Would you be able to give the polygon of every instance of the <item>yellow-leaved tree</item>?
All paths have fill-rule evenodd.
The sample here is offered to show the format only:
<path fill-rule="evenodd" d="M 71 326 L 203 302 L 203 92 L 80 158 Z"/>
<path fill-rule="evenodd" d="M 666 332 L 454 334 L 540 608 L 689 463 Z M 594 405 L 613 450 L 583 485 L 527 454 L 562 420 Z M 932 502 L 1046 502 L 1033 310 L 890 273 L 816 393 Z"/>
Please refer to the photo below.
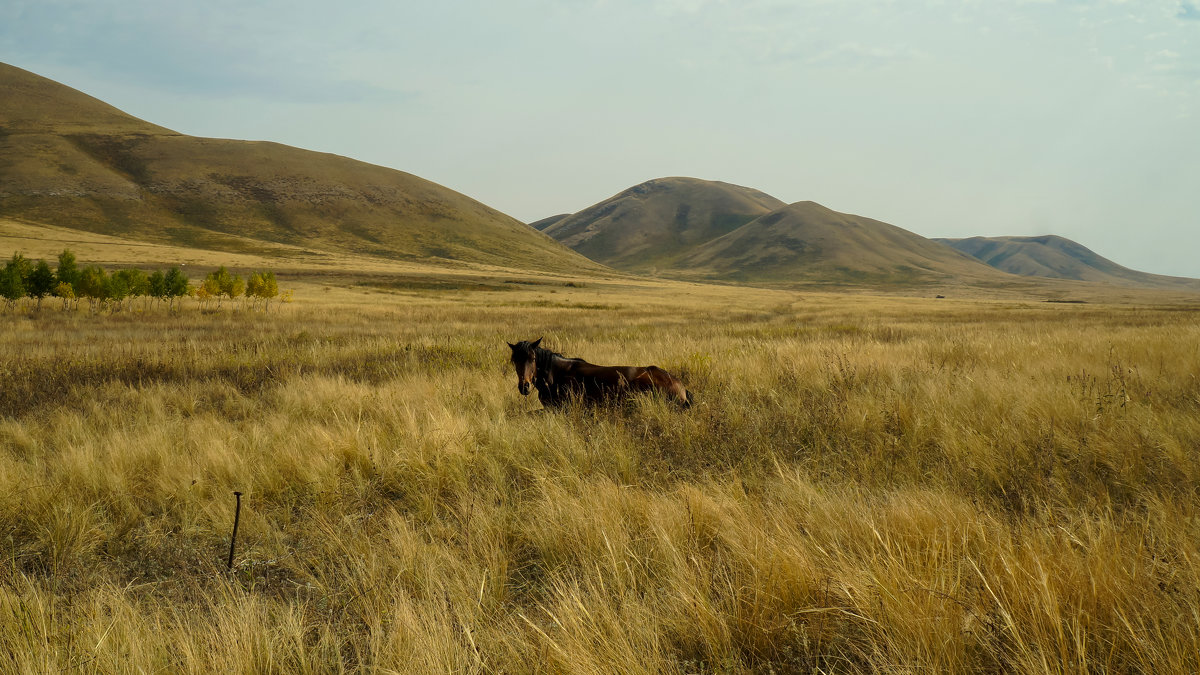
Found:
<path fill-rule="evenodd" d="M 256 271 L 250 275 L 246 289 L 246 295 L 256 303 L 261 300 L 264 312 L 267 311 L 270 300 L 278 296 L 278 285 L 273 271 Z"/>
<path fill-rule="evenodd" d="M 245 283 L 242 278 L 228 271 L 226 267 L 222 266 L 208 274 L 204 280 L 200 290 L 206 297 L 216 297 L 220 307 L 220 298 L 226 297 L 232 300 L 243 295 L 245 288 Z"/>

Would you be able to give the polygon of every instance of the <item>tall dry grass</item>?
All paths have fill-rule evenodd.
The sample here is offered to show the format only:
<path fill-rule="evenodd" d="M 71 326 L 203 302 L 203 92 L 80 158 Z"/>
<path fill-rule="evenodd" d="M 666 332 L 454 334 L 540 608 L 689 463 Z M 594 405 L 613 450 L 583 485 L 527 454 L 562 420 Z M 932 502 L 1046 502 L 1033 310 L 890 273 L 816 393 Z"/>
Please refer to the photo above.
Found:
<path fill-rule="evenodd" d="M 300 287 L 299 302 L 274 313 L 19 314 L 0 318 L 0 672 L 84 672 L 513 672 L 1195 672 L 1200 670 L 1200 321 L 1188 308 L 933 301 L 591 282 L 538 290 L 371 293 Z M 540 336 L 558 350 L 602 363 L 654 363 L 683 375 L 699 401 L 689 412 L 649 397 L 614 409 L 535 414 L 536 401 L 518 396 L 503 342 Z M 235 490 L 246 493 L 234 571 L 225 572 Z"/>

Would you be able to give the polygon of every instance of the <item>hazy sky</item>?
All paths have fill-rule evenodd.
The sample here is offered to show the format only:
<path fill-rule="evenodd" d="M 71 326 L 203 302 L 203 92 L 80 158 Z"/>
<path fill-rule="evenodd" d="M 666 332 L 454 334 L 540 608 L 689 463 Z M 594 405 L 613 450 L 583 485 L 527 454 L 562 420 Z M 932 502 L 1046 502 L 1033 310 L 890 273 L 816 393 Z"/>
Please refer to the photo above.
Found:
<path fill-rule="evenodd" d="M 757 187 L 787 202 L 812 199 L 835 209 L 881 219 L 926 236 L 1061 234 L 1125 265 L 1146 271 L 1200 277 L 1200 0 L 742 0 L 445 0 L 441 2 L 269 0 L 1 0 L 0 60 L 71 85 L 147 120 L 193 135 L 277 141 L 401 169 L 453 188 L 526 221 L 583 208 L 649 178 L 681 174 Z"/>

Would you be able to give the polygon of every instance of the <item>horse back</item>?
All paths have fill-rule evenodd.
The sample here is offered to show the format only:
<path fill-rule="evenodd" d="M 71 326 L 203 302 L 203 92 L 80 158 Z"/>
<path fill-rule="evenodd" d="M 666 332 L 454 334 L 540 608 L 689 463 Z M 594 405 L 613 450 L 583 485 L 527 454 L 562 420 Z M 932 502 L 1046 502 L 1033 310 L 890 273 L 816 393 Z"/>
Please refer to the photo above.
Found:
<path fill-rule="evenodd" d="M 631 384 L 637 389 L 659 391 L 674 399 L 686 407 L 690 406 L 692 398 L 681 381 L 665 370 L 653 365 L 637 369 L 641 371 L 631 380 Z"/>
<path fill-rule="evenodd" d="M 607 366 L 592 364 L 577 358 L 553 374 L 554 393 L 546 396 L 557 403 L 565 401 L 568 396 L 574 394 L 593 401 L 597 401 L 619 394 L 622 390 L 645 391 L 659 391 L 687 408 L 691 403 L 691 397 L 682 382 L 665 370 L 655 366 Z M 539 387 L 539 395 L 543 394 Z"/>

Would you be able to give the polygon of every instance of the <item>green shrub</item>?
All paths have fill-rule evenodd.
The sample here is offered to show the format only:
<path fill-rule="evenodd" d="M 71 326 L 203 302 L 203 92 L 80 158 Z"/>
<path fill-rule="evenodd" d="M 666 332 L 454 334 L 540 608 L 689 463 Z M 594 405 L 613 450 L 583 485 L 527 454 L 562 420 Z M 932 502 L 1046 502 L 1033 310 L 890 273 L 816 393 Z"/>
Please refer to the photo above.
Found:
<path fill-rule="evenodd" d="M 6 264 L 2 271 L 0 269 L 0 297 L 3 297 L 10 305 L 26 295 L 24 280 L 21 274 L 20 269 L 15 263 L 16 257 L 14 254 L 14 260 Z"/>
<path fill-rule="evenodd" d="M 188 279 L 178 267 L 173 267 L 167 271 L 164 277 L 165 291 L 165 296 L 169 298 L 177 298 L 188 294 L 189 286 Z"/>
<path fill-rule="evenodd" d="M 118 283 L 123 286 L 128 296 L 135 297 L 150 295 L 149 278 L 144 271 L 134 268 L 124 268 L 113 273 L 109 283 Z"/>
<path fill-rule="evenodd" d="M 76 295 L 81 298 L 87 298 L 93 311 L 97 310 L 104 300 L 108 299 L 111 291 L 116 290 L 110 284 L 107 272 L 102 268 L 94 265 L 83 268 L 79 274 L 79 279 L 75 286 Z"/>
<path fill-rule="evenodd" d="M 17 251 L 0 272 L 0 294 L 10 306 L 27 295 L 29 279 L 32 273 L 32 267 L 29 260 Z"/>
<path fill-rule="evenodd" d="M 26 293 L 37 300 L 40 307 L 41 299 L 52 293 L 56 284 L 55 276 L 47 263 L 43 260 L 39 260 L 30 273 L 26 285 Z"/>
<path fill-rule="evenodd" d="M 72 286 L 78 296 L 78 290 L 77 286 L 80 280 L 81 273 L 77 265 L 75 256 L 69 249 L 65 249 L 58 257 L 58 267 L 56 272 L 56 276 L 59 282 L 66 283 Z"/>

